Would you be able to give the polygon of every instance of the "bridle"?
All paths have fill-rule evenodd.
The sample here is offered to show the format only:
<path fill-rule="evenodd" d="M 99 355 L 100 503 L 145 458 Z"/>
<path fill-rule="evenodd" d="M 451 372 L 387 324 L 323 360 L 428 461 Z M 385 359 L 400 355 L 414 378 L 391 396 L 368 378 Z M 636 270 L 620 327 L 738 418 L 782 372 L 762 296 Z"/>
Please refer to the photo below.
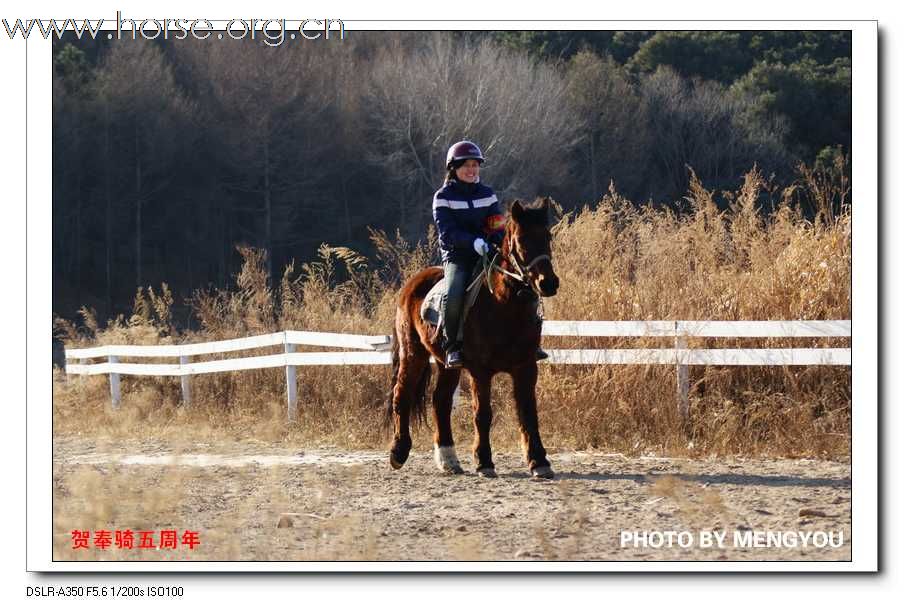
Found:
<path fill-rule="evenodd" d="M 474 280 L 467 290 L 472 289 L 475 284 L 485 278 L 489 289 L 491 286 L 490 275 L 493 270 L 497 270 L 503 274 L 512 278 L 523 285 L 535 295 L 539 295 L 534 288 L 529 276 L 530 270 L 539 262 L 545 260 L 551 261 L 550 255 L 542 254 L 533 258 L 530 263 L 523 265 L 518 261 L 515 248 L 514 235 L 510 239 L 509 251 L 505 258 L 517 272 L 512 272 L 503 268 L 496 263 L 497 258 L 503 254 L 498 250 L 494 249 L 491 257 L 489 252 L 481 257 L 483 273 Z"/>
<path fill-rule="evenodd" d="M 515 248 L 514 237 L 513 235 L 510 239 L 509 251 L 507 260 L 515 267 L 521 277 L 510 274 L 509 275 L 514 277 L 526 284 L 530 283 L 528 276 L 528 272 L 539 262 L 545 260 L 552 262 L 550 255 L 546 254 L 539 255 L 532 259 L 530 263 L 523 267 L 518 261 Z"/>

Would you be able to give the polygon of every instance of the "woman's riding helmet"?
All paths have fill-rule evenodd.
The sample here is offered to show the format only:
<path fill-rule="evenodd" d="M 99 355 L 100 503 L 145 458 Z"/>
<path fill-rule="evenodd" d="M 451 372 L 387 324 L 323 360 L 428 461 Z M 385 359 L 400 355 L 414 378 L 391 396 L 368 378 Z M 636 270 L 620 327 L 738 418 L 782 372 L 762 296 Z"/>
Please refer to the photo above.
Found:
<path fill-rule="evenodd" d="M 451 169 L 466 160 L 474 159 L 482 164 L 485 160 L 479 147 L 474 143 L 470 141 L 460 141 L 451 146 L 447 153 L 446 164 L 446 169 Z"/>

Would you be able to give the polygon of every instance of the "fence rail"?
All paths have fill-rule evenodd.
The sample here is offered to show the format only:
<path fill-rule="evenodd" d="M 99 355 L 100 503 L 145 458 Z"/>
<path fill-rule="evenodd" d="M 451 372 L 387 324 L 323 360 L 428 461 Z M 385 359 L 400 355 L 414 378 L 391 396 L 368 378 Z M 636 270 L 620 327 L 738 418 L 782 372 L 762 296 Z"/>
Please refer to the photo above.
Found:
<path fill-rule="evenodd" d="M 155 345 L 151 346 L 111 345 L 82 349 L 66 349 L 66 358 L 96 358 L 112 356 L 127 357 L 188 357 L 206 354 L 230 352 L 288 344 L 308 345 L 339 348 L 355 348 L 365 350 L 375 350 L 388 346 L 389 336 L 375 336 L 299 331 L 286 331 L 236 339 L 181 345 Z"/>
<path fill-rule="evenodd" d="M 543 335 L 552 336 L 638 337 L 670 337 L 677 336 L 714 338 L 720 337 L 851 337 L 851 322 L 847 320 L 835 320 L 833 321 L 545 321 L 543 325 Z"/>
<path fill-rule="evenodd" d="M 237 339 L 182 345 L 142 346 L 106 346 L 65 350 L 67 375 L 109 375 L 112 405 L 115 409 L 120 404 L 120 375 L 147 376 L 180 376 L 184 405 L 191 403 L 190 379 L 191 375 L 280 367 L 286 368 L 288 419 L 295 420 L 297 403 L 296 367 L 318 365 L 383 365 L 391 363 L 389 336 L 344 334 L 288 330 L 280 332 Z M 847 320 L 832 321 L 544 321 L 543 336 L 608 337 L 661 337 L 674 339 L 674 348 L 638 349 L 549 349 L 549 364 L 594 365 L 674 365 L 676 369 L 678 410 L 686 418 L 688 410 L 688 367 L 696 365 L 744 366 L 851 366 L 851 348 L 785 348 L 687 349 L 687 338 L 808 338 L 851 337 L 851 322 Z M 190 357 L 272 347 L 282 346 L 282 352 L 270 355 L 191 362 Z M 121 363 L 121 357 L 178 358 L 179 363 Z M 352 349 L 357 351 L 294 352 L 297 345 Z M 84 363 L 98 358 L 107 358 L 103 363 Z"/>

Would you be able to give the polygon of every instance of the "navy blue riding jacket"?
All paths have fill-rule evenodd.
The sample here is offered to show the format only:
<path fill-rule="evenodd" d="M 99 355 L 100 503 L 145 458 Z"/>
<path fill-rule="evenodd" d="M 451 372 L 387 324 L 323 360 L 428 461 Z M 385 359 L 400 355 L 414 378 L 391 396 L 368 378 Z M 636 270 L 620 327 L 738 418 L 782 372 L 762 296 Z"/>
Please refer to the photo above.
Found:
<path fill-rule="evenodd" d="M 473 247 L 474 240 L 479 237 L 498 246 L 501 244 L 504 234 L 504 218 L 498 198 L 490 187 L 480 183 L 467 183 L 451 180 L 435 193 L 433 201 L 433 217 L 438 230 L 443 262 L 474 263 L 478 256 Z"/>

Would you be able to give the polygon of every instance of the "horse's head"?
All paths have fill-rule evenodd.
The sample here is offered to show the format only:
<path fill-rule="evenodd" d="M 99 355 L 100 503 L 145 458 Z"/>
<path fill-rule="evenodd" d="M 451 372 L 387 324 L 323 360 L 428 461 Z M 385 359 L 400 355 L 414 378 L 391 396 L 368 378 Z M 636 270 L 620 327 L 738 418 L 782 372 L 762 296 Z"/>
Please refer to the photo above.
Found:
<path fill-rule="evenodd" d="M 523 270 L 528 280 L 538 294 L 544 297 L 554 296 L 558 291 L 559 280 L 553 268 L 551 256 L 551 234 L 548 221 L 549 198 L 542 198 L 538 205 L 526 206 L 516 199 L 511 206 L 511 214 L 506 236 L 507 243 L 504 248 L 517 265 Z"/>

